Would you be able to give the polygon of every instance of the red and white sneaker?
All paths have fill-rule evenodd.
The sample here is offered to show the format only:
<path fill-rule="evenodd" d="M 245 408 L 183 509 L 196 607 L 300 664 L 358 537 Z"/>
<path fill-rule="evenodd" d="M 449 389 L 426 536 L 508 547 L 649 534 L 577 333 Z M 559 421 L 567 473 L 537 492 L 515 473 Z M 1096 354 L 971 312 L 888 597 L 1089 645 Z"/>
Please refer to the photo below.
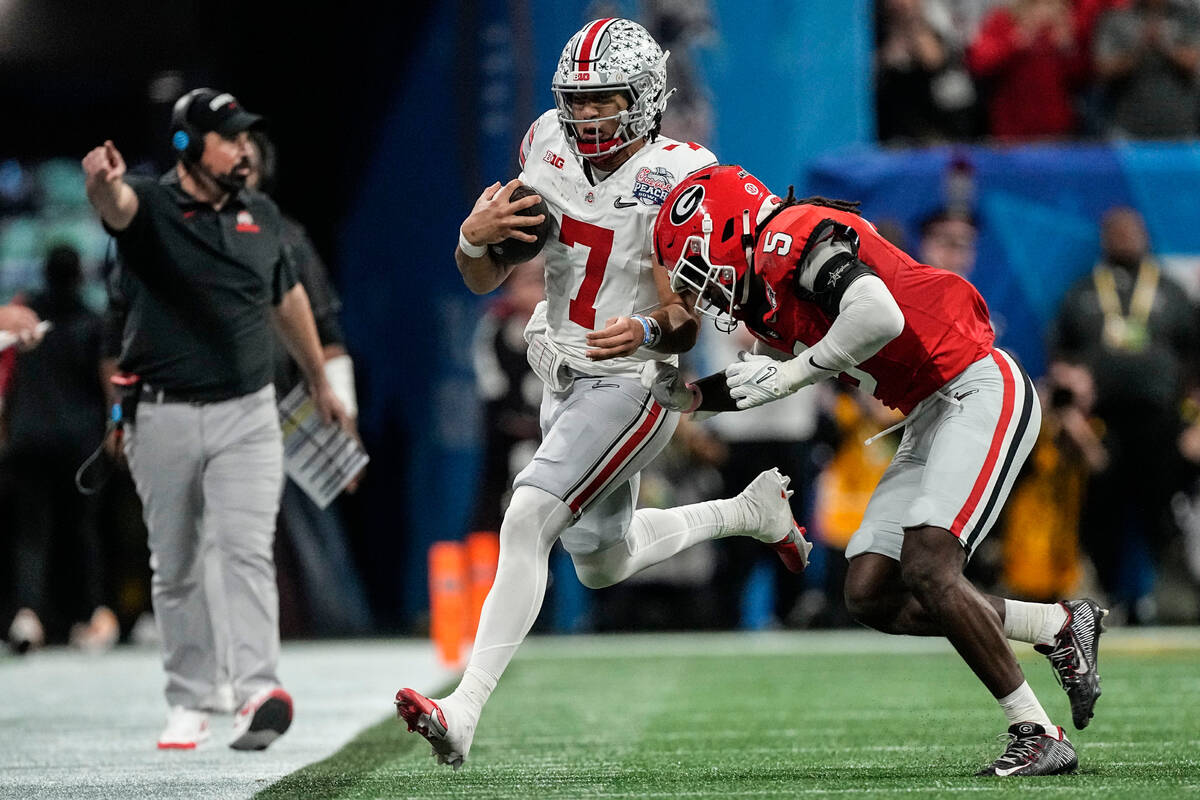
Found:
<path fill-rule="evenodd" d="M 747 517 L 752 525 L 748 533 L 773 548 L 789 571 L 800 574 L 806 567 L 812 546 L 805 538 L 806 530 L 795 522 L 788 500 L 794 492 L 789 489 L 790 477 L 782 474 L 776 467 L 759 474 L 737 497 L 749 506 Z"/>
<path fill-rule="evenodd" d="M 469 752 L 476 724 L 470 721 L 467 714 L 458 714 L 451 703 L 445 699 L 434 701 L 410 688 L 403 688 L 397 692 L 395 701 L 398 716 L 406 722 L 409 732 L 417 732 L 429 742 L 438 763 L 450 765 L 456 772 L 462 765 Z"/>
<path fill-rule="evenodd" d="M 268 687 L 255 694 L 240 708 L 234 718 L 233 728 L 234 735 L 228 746 L 237 750 L 263 750 L 289 729 L 293 716 L 293 702 L 291 697 L 282 687 Z"/>
<path fill-rule="evenodd" d="M 157 748 L 161 750 L 195 750 L 210 738 L 209 713 L 176 705 L 169 709 L 166 726 L 157 740 Z"/>

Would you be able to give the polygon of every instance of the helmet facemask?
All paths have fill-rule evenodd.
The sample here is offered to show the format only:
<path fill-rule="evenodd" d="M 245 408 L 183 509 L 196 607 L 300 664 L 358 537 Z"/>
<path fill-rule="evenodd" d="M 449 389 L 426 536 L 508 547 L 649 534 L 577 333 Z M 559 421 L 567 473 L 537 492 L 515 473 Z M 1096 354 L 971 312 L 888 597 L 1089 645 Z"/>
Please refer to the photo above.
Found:
<path fill-rule="evenodd" d="M 733 313 L 746 299 L 748 284 L 745 278 L 753 256 L 753 241 L 749 234 L 749 210 L 743 213 L 743 243 L 749 242 L 745 249 L 745 265 L 740 282 L 737 266 L 712 264 L 709 242 L 713 231 L 713 222 L 708 213 L 704 214 L 701 224 L 701 233 L 688 236 L 684 241 L 679 259 L 669 270 L 671 290 L 677 293 L 687 291 L 696 294 L 695 310 L 701 315 L 713 321 L 716 328 L 726 333 L 732 332 L 739 324 Z"/>
<path fill-rule="evenodd" d="M 552 85 L 560 123 L 572 154 L 587 159 L 609 156 L 643 138 L 656 133 L 671 92 L 666 91 L 666 63 L 669 53 L 664 53 L 647 31 L 636 23 L 623 19 L 605 19 L 591 22 L 573 36 L 562 52 Z M 589 119 L 577 118 L 571 100 L 579 94 L 624 94 L 629 103 L 626 109 L 615 114 Z M 601 125 L 615 119 L 618 129 L 604 142 L 580 141 L 577 125 Z"/>

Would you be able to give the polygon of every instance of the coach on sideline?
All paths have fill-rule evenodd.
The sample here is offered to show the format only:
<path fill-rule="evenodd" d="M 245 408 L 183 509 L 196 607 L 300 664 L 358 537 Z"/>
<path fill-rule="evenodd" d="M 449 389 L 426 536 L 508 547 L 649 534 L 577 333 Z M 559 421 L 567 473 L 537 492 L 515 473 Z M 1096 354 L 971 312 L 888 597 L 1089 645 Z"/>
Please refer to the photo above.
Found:
<path fill-rule="evenodd" d="M 300 366 L 320 415 L 343 422 L 346 414 L 327 381 L 309 301 L 281 247 L 281 219 L 277 206 L 266 195 L 243 188 L 249 169 L 249 129 L 262 119 L 244 110 L 230 94 L 199 88 L 181 97 L 174 107 L 170 136 L 179 161 L 159 179 L 126 175 L 124 159 L 110 140 L 83 158 L 87 196 L 116 240 L 121 269 L 119 290 L 127 307 L 119 366 L 123 373 L 138 375 L 136 414 L 129 414 L 124 450 L 144 509 L 153 572 L 152 599 L 161 638 L 169 712 L 159 749 L 193 749 L 209 737 L 209 708 L 218 670 L 209 608 L 205 600 L 202 538 L 210 536 L 218 552 L 233 652 L 232 679 L 238 705 L 230 747 L 261 750 L 289 728 L 293 703 L 276 676 L 279 652 L 278 601 L 272 546 L 282 480 L 282 442 L 272 382 L 272 320 Z"/>

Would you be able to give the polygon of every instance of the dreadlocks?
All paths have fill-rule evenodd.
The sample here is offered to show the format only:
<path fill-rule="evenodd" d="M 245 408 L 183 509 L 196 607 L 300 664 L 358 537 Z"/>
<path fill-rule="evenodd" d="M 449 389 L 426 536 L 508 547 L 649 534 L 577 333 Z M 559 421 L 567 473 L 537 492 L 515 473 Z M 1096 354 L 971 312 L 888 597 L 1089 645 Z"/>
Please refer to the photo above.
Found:
<path fill-rule="evenodd" d="M 831 199 L 820 196 L 810 196 L 798 201 L 799 204 L 805 204 L 831 208 L 861 216 L 861 202 L 836 199 Z M 792 196 L 792 187 L 789 187 L 789 199 L 796 202 Z"/>
<path fill-rule="evenodd" d="M 789 185 L 787 195 L 779 205 L 763 220 L 757 226 L 757 232 L 764 231 L 769 222 L 785 209 L 796 205 L 805 204 L 831 208 L 861 216 L 860 202 L 826 198 L 821 196 L 810 196 L 803 199 L 796 199 L 794 192 L 794 185 Z"/>

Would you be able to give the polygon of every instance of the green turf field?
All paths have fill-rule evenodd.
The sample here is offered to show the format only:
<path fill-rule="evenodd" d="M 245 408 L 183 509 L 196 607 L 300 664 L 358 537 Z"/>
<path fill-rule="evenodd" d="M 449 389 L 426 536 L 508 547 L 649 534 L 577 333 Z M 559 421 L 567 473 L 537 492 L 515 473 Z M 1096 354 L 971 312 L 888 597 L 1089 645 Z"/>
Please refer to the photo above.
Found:
<path fill-rule="evenodd" d="M 1065 727 L 1080 753 L 1081 771 L 1075 776 L 1008 780 L 972 777 L 973 771 L 1000 754 L 1004 720 L 995 702 L 944 643 L 839 634 L 794 633 L 773 635 L 564 638 L 529 642 L 506 674 L 485 712 L 466 766 L 457 774 L 431 760 L 426 742 L 391 719 L 367 730 L 334 756 L 291 775 L 258 795 L 267 798 L 460 797 L 464 798 L 765 797 L 946 797 L 961 791 L 975 797 L 1175 798 L 1200 795 L 1200 643 L 1177 637 L 1165 642 L 1109 636 L 1101 644 L 1103 692 L 1094 722 L 1082 733 L 1071 729 L 1068 706 L 1045 661 L 1024 644 L 1016 647 L 1031 684 L 1053 718 Z"/>

